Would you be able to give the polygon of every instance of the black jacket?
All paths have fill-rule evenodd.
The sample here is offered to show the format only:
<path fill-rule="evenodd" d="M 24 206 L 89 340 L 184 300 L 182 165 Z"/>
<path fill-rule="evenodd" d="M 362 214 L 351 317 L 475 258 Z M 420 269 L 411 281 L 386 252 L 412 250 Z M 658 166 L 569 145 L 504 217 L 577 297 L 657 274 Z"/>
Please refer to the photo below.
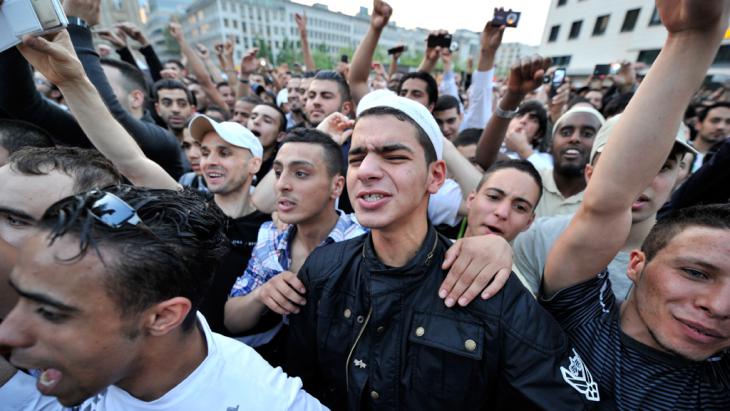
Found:
<path fill-rule="evenodd" d="M 290 325 L 286 371 L 302 378 L 306 390 L 334 409 L 422 410 L 533 409 L 577 410 L 591 406 L 584 396 L 564 380 L 561 366 L 567 368 L 571 365 L 572 346 L 556 321 L 542 309 L 513 275 L 502 291 L 487 301 L 477 299 L 465 308 L 446 308 L 437 293 L 446 273 L 440 268 L 450 241 L 430 227 L 425 241 L 417 255 L 403 268 L 387 268 L 375 256 L 369 234 L 347 241 L 332 244 L 315 250 L 298 273 L 307 290 L 307 303 L 300 313 L 289 317 Z"/>

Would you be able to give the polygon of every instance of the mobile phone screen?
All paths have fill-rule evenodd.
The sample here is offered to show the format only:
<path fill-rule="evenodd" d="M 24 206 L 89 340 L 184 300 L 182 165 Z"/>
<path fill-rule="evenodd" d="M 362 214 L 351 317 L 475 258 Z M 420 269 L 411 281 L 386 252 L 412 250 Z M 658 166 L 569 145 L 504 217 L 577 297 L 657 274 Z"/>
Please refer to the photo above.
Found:
<path fill-rule="evenodd" d="M 43 29 L 48 30 L 61 26 L 62 24 L 55 10 L 51 0 L 31 0 L 31 4 Z"/>
<path fill-rule="evenodd" d="M 553 74 L 553 79 L 552 84 L 553 88 L 557 88 L 562 85 L 565 79 L 566 72 L 567 71 L 563 68 L 559 69 L 556 69 Z"/>

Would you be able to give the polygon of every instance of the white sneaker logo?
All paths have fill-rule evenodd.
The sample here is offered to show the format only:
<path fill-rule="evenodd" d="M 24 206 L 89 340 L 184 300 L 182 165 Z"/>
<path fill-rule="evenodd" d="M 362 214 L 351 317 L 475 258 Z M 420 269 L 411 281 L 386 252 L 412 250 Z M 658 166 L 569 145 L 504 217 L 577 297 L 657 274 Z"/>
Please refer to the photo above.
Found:
<path fill-rule="evenodd" d="M 571 386 L 586 397 L 590 401 L 600 401 L 600 397 L 597 383 L 594 382 L 590 372 L 583 362 L 578 353 L 573 349 L 574 356 L 569 358 L 570 364 L 567 369 L 561 365 L 560 370 L 564 380 Z"/>

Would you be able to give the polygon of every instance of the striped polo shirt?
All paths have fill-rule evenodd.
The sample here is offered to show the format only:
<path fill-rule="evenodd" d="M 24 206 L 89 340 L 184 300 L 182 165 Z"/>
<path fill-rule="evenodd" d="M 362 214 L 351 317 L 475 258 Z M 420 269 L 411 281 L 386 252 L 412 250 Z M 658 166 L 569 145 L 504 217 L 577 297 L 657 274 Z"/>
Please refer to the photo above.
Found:
<path fill-rule="evenodd" d="M 540 299 L 543 306 L 555 317 L 577 346 L 600 389 L 601 409 L 634 410 L 730 410 L 730 353 L 726 352 L 703 361 L 693 361 L 648 347 L 623 333 L 620 328 L 620 307 L 616 302 L 606 270 L 592 280 L 564 289 L 549 299 Z"/>

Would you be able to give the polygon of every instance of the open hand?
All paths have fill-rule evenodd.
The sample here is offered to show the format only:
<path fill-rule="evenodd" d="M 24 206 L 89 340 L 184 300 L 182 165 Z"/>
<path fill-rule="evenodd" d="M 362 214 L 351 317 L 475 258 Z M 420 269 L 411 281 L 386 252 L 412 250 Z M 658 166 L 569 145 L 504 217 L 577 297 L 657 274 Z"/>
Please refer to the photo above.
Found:
<path fill-rule="evenodd" d="M 135 25 L 129 22 L 125 22 L 114 25 L 121 30 L 128 36 L 139 43 L 141 47 L 145 47 L 149 45 L 149 41 L 141 30 Z"/>
<path fill-rule="evenodd" d="M 85 78 L 85 71 L 75 52 L 68 33 L 65 29 L 60 32 L 48 35 L 46 38 L 27 35 L 23 36 L 22 43 L 17 46 L 19 50 L 26 60 L 51 82 L 61 88 L 65 85 L 81 80 Z"/>
<path fill-rule="evenodd" d="M 481 236 L 468 237 L 457 240 L 447 252 L 441 269 L 450 269 L 439 290 L 439 296 L 445 300 L 445 306 L 452 307 L 457 301 L 460 306 L 467 306 L 480 292 L 483 299 L 487 299 L 496 294 L 503 287 L 510 275 L 512 266 L 512 250 L 508 242 L 502 237 L 495 235 L 485 235 Z"/>
<path fill-rule="evenodd" d="M 113 47 L 118 50 L 127 47 L 126 34 L 122 31 L 118 29 L 100 29 L 95 31 L 98 36 L 112 44 Z"/>
<path fill-rule="evenodd" d="M 321 131 L 331 136 L 335 142 L 341 145 L 352 135 L 354 124 L 354 120 L 349 119 L 347 116 L 338 112 L 334 112 L 326 117 L 317 127 L 317 130 Z"/>

